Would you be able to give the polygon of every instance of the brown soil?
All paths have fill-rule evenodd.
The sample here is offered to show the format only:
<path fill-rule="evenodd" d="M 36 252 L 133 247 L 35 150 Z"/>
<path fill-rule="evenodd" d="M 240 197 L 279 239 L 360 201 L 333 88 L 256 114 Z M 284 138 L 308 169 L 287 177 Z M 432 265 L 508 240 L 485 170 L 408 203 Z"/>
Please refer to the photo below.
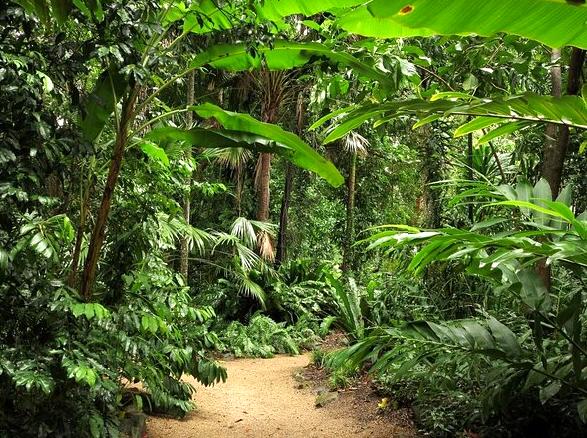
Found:
<path fill-rule="evenodd" d="M 381 438 L 396 437 L 413 437 L 417 435 L 405 411 L 397 411 L 381 414 L 377 412 L 377 397 L 364 387 L 339 393 L 339 398 L 321 408 L 315 407 L 316 389 L 314 385 L 320 383 L 320 377 L 310 368 L 304 369 L 309 363 L 309 355 L 295 356 L 279 356 L 269 359 L 241 359 L 223 362 L 228 371 L 228 382 L 209 388 L 205 388 L 190 380 L 197 389 L 195 397 L 197 409 L 183 420 L 175 420 L 151 417 L 148 421 L 148 438 L 202 437 L 211 438 L 236 437 L 298 437 L 303 438 L 334 437 L 338 438 L 363 437 Z"/>

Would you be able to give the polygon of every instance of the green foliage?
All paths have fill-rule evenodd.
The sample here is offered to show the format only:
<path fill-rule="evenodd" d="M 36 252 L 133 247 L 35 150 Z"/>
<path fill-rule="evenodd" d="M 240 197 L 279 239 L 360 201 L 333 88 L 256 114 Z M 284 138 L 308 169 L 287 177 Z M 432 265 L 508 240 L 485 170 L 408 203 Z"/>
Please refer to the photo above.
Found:
<path fill-rule="evenodd" d="M 311 128 L 316 128 L 332 118 L 337 116 L 337 123 L 329 127 L 324 143 L 329 143 L 341 138 L 367 121 L 374 121 L 375 126 L 387 123 L 396 118 L 406 115 L 418 115 L 421 119 L 413 128 L 419 127 L 445 116 L 458 115 L 475 116 L 476 118 L 458 128 L 455 132 L 456 137 L 480 130 L 492 125 L 499 125 L 476 141 L 480 144 L 486 143 L 500 136 L 506 135 L 537 123 L 542 124 L 548 122 L 583 129 L 587 129 L 586 103 L 583 98 L 575 96 L 565 96 L 561 98 L 531 94 L 479 99 L 463 93 L 445 92 L 433 95 L 429 101 L 418 99 L 407 101 L 359 105 L 343 109 L 324 117 L 316 122 Z"/>
<path fill-rule="evenodd" d="M 240 114 L 223 110 L 215 105 L 207 104 L 194 107 L 194 111 L 200 116 L 206 118 L 214 117 L 225 128 L 231 130 L 237 130 L 267 137 L 269 140 L 274 141 L 287 149 L 281 153 L 295 164 L 301 167 L 315 172 L 326 179 L 329 183 L 336 187 L 341 185 L 344 180 L 333 164 L 318 155 L 313 149 L 293 133 L 287 132 L 278 126 L 258 121 L 246 114 Z"/>
<path fill-rule="evenodd" d="M 231 322 L 221 333 L 220 338 L 224 345 L 224 350 L 233 354 L 237 357 L 260 357 L 267 358 L 280 353 L 295 355 L 300 354 L 300 350 L 311 348 L 319 338 L 315 333 L 310 322 L 306 319 L 301 319 L 294 325 L 286 326 L 286 323 L 277 323 L 270 318 L 261 314 L 254 314 L 246 326 L 237 321 Z"/>
<path fill-rule="evenodd" d="M 346 30 L 360 35 L 384 38 L 461 34 L 473 33 L 478 35 L 491 36 L 498 32 L 505 32 L 537 40 L 552 47 L 561 47 L 566 45 L 587 46 L 587 36 L 584 32 L 574 33 L 567 32 L 568 27 L 585 20 L 587 16 L 587 7 L 579 2 L 554 2 L 547 0 L 532 1 L 496 0 L 485 2 L 482 8 L 471 8 L 469 3 L 465 0 L 441 3 L 430 0 L 416 0 L 408 4 L 399 0 L 388 1 L 382 0 L 375 0 L 348 13 L 341 16 L 338 24 Z"/>
<path fill-rule="evenodd" d="M 353 344 L 332 356 L 317 349 L 314 360 L 330 369 L 332 386 L 346 386 L 368 368 L 384 392 L 413 407 L 424 434 L 456 436 L 469 430 L 490 436 L 583 435 L 587 418 L 584 283 L 587 262 L 585 208 L 585 91 L 580 97 L 584 52 L 569 48 L 551 51 L 543 45 L 585 47 L 586 6 L 579 0 L 488 0 L 472 7 L 468 1 L 299 0 L 158 2 L 150 0 L 102 1 L 20 0 L 0 7 L 0 436 L 119 436 L 129 411 L 183 415 L 192 408 L 193 389 L 180 376 L 191 375 L 207 386 L 227 380 L 211 352 L 260 357 L 312 348 L 333 326 L 344 330 Z M 554 145 L 562 151 L 560 184 L 575 183 L 554 196 L 541 174 Z M 367 239 L 370 251 L 350 250 L 357 233 L 385 222 L 402 224 L 379 228 Z M 273 154 L 269 182 L 254 163 L 262 151 Z M 259 194 L 269 192 L 269 221 L 252 220 L 258 212 Z M 337 143 L 351 132 L 370 148 L 352 147 L 350 155 Z M 560 64 L 562 97 L 550 97 Z M 281 251 L 276 267 L 271 259 L 275 242 Z M 338 270 L 344 254 L 344 277 Z"/>
<path fill-rule="evenodd" d="M 486 203 L 488 207 L 515 208 L 521 216 L 518 229 L 491 234 L 486 231 L 500 223 L 494 218 L 487 220 L 487 227 L 475 225 L 486 234 L 464 230 L 448 229 L 422 232 L 401 225 L 398 230 L 380 232 L 369 238 L 372 247 L 401 247 L 416 244 L 422 246 L 412 258 L 409 268 L 421 274 L 429 264 L 445 261 L 455 261 L 464 264 L 468 274 L 485 278 L 495 286 L 493 291 L 511 302 L 510 309 L 519 312 L 507 314 L 511 328 L 489 315 L 479 318 L 443 322 L 423 321 L 410 322 L 387 329 L 377 329 L 364 339 L 332 356 L 328 363 L 331 368 L 344 370 L 360 368 L 363 363 L 371 363 L 371 372 L 381 375 L 391 375 L 396 383 L 411 379 L 422 380 L 431 385 L 431 378 L 419 373 L 422 367 L 449 382 L 448 389 L 457 390 L 455 373 L 444 370 L 442 364 L 460 364 L 461 370 L 470 373 L 482 362 L 487 374 L 486 378 L 475 377 L 482 403 L 479 407 L 479 414 L 470 421 L 484 421 L 506 409 L 516 398 L 519 392 L 546 404 L 575 404 L 577 411 L 565 415 L 572 419 L 579 412 L 585 389 L 580 365 L 585 358 L 582 346 L 582 316 L 584 312 L 578 288 L 565 293 L 564 289 L 548 291 L 533 270 L 534 263 L 544 259 L 551 265 L 563 264 L 576 279 L 585 273 L 583 228 L 586 222 L 576 218 L 564 202 L 552 201 L 548 185 L 541 180 L 534 187 L 522 182 L 515 188 L 500 185 L 496 193 L 512 200 Z M 429 392 L 420 399 L 425 400 L 431 396 Z M 560 200 L 567 196 L 563 190 Z"/>

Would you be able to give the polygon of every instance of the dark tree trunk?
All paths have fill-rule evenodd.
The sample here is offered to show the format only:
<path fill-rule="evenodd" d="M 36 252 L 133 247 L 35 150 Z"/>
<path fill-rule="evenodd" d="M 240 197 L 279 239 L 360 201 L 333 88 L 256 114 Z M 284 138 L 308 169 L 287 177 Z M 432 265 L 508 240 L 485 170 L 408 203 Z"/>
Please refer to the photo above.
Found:
<path fill-rule="evenodd" d="M 86 188 L 83 197 L 80 201 L 81 202 L 80 209 L 79 225 L 76 236 L 76 240 L 75 242 L 70 273 L 67 282 L 68 286 L 74 288 L 77 284 L 77 279 L 79 260 L 81 252 L 81 247 L 85 230 L 87 215 L 89 208 L 89 202 L 91 195 L 93 185 L 89 183 Z"/>
<path fill-rule="evenodd" d="M 551 124 L 546 127 L 546 138 L 543 156 L 542 176 L 549 184 L 551 188 L 553 199 L 557 197 L 561 187 L 563 169 L 569 143 L 569 128 L 565 126 L 558 127 Z M 571 53 L 571 57 L 569 67 L 567 89 L 567 94 L 572 95 L 577 95 L 580 89 L 581 83 L 581 74 L 585 58 L 585 51 L 581 49 L 573 48 Z M 561 97 L 562 91 L 561 65 L 557 63 L 551 67 L 551 75 L 552 95 L 556 97 Z M 537 263 L 536 270 L 539 276 L 548 290 L 551 288 L 551 270 L 549 265 L 547 265 L 545 260 L 541 260 Z M 554 61 L 560 58 L 560 51 L 552 49 L 552 60 Z"/>
<path fill-rule="evenodd" d="M 279 232 L 278 234 L 277 249 L 275 263 L 277 267 L 285 260 L 287 248 L 287 237 L 288 215 L 289 206 L 293 187 L 293 181 L 295 169 L 289 162 L 286 164 L 285 175 L 285 182 L 280 214 Z"/>
<path fill-rule="evenodd" d="M 293 182 L 296 168 L 287 161 L 285 171 L 285 182 L 281 208 L 276 257 L 275 262 L 276 266 L 278 266 L 285 260 L 287 253 L 287 232 L 289 207 L 293 186 Z M 299 93 L 296 108 L 296 130 L 298 135 L 302 136 L 305 123 L 305 112 L 304 97 L 303 93 Z"/>
<path fill-rule="evenodd" d="M 564 164 L 569 144 L 569 128 L 565 126 L 556 127 L 555 125 L 548 125 L 546 133 L 546 139 L 543 157 L 542 176 L 547 180 L 550 185 L 554 199 L 558 194 L 560 189 Z M 581 85 L 581 74 L 585 58 L 585 51 L 581 49 L 573 48 L 569 65 L 567 89 L 566 91 L 568 95 L 578 95 Z M 561 71 L 560 66 L 553 66 L 551 70 L 552 96 L 561 97 L 562 88 Z M 560 56 L 560 52 L 553 50 L 553 58 Z"/>
<path fill-rule="evenodd" d="M 187 238 L 183 237 L 180 242 L 180 272 L 187 283 L 189 266 L 189 247 Z M 191 182 L 192 178 L 191 173 L 188 175 L 186 183 L 188 186 L 183 202 L 183 214 L 185 222 L 189 225 L 191 214 Z M 194 90 L 195 74 L 193 70 L 188 76 L 187 93 L 186 104 L 191 107 L 194 103 Z M 186 128 L 190 129 L 193 122 L 193 112 L 188 110 L 186 120 Z M 192 157 L 191 148 L 186 154 L 186 158 L 190 159 Z"/>
<path fill-rule="evenodd" d="M 113 153 L 105 186 L 101 202 L 91 237 L 87 256 L 82 278 L 80 294 L 88 302 L 92 296 L 92 291 L 97 271 L 97 267 L 105 235 L 106 225 L 109 214 L 113 194 L 120 171 L 125 150 L 128 140 L 128 134 L 129 126 L 132 121 L 134 109 L 138 93 L 138 87 L 134 86 L 130 92 L 122 107 L 121 117 L 114 145 Z"/>
<path fill-rule="evenodd" d="M 469 181 L 472 181 L 474 177 L 473 166 L 473 136 L 470 132 L 467 137 L 467 157 L 468 173 L 468 177 Z M 468 214 L 469 220 L 472 224 L 474 221 L 474 212 L 473 205 L 469 200 L 468 207 Z"/>
<path fill-rule="evenodd" d="M 346 223 L 345 237 L 344 241 L 343 262 L 341 269 L 345 274 L 350 272 L 353 258 L 352 255 L 352 245 L 354 241 L 355 229 L 355 220 L 354 215 L 355 201 L 356 177 L 357 153 L 353 152 L 350 158 L 349 172 L 347 188 Z"/>

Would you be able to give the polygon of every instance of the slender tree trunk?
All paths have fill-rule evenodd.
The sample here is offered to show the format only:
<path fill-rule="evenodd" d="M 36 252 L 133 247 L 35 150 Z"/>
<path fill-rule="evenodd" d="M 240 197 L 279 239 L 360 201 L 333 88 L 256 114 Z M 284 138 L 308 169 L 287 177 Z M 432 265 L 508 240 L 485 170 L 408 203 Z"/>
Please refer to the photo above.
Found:
<path fill-rule="evenodd" d="M 257 212 L 256 219 L 265 222 L 269 221 L 270 213 L 270 187 L 271 167 L 272 153 L 261 153 L 257 163 L 256 183 L 257 189 Z M 258 245 L 261 256 L 267 260 L 273 261 L 275 256 L 273 242 L 271 237 L 268 233 L 262 232 L 258 236 Z M 277 119 L 277 114 L 279 102 L 274 102 L 269 100 L 264 103 L 264 107 L 262 119 L 267 123 L 275 123 Z"/>
<path fill-rule="evenodd" d="M 474 177 L 473 166 L 473 136 L 470 132 L 467 137 L 467 153 L 468 177 L 469 181 L 472 181 Z M 474 221 L 474 212 L 473 205 L 470 201 L 468 204 L 468 214 L 469 220 L 472 224 Z"/>
<path fill-rule="evenodd" d="M 275 262 L 278 267 L 285 259 L 287 252 L 287 237 L 288 215 L 290 201 L 293 188 L 293 181 L 295 173 L 295 167 L 288 162 L 285 169 L 285 182 L 280 214 L 280 218 L 276 258 Z M 305 123 L 305 112 L 304 97 L 303 93 L 299 93 L 296 108 L 296 130 L 298 135 L 302 135 Z"/>
<path fill-rule="evenodd" d="M 427 125 L 419 129 L 416 140 L 420 150 L 422 182 L 423 188 L 419 209 L 423 214 L 423 223 L 426 228 L 440 228 L 442 207 L 441 200 L 441 192 L 437 186 L 432 187 L 433 184 L 441 180 L 442 173 L 442 168 L 444 161 L 444 153 L 442 149 L 442 145 L 438 144 L 431 126 Z"/>
<path fill-rule="evenodd" d="M 352 245 L 354 241 L 355 229 L 355 220 L 354 216 L 355 200 L 356 173 L 357 157 L 357 153 L 356 151 L 351 154 L 350 161 L 347 188 L 346 225 L 343 258 L 342 271 L 346 274 L 351 270 L 352 258 Z"/>
<path fill-rule="evenodd" d="M 257 213 L 256 218 L 260 221 L 268 221 L 269 217 L 270 189 L 270 183 L 271 163 L 272 155 L 269 153 L 261 153 L 258 161 L 257 190 L 258 195 L 257 202 Z"/>
<path fill-rule="evenodd" d="M 569 127 L 563 126 L 558 128 L 554 125 L 548 125 L 546 133 L 546 142 L 543 157 L 542 176 L 549 182 L 554 198 L 559 194 L 562 178 L 562 173 L 569 143 Z M 567 95 L 577 95 L 581 87 L 581 74 L 585 58 L 585 51 L 581 49 L 573 48 L 569 65 L 567 91 Z M 553 96 L 560 97 L 562 92 L 562 85 L 560 63 L 551 68 L 551 74 L 552 92 Z M 553 60 L 560 58 L 560 50 L 553 50 L 552 55 Z"/>
<path fill-rule="evenodd" d="M 285 260 L 287 248 L 287 237 L 288 215 L 289 206 L 293 187 L 293 181 L 295 169 L 289 162 L 286 163 L 285 176 L 285 182 L 280 214 L 280 218 L 277 248 L 275 263 L 278 267 Z"/>
<path fill-rule="evenodd" d="M 88 183 L 81 200 L 79 222 L 72 258 L 71 270 L 67 282 L 68 286 L 73 288 L 76 286 L 79 261 L 85 228 L 87 215 L 89 208 L 89 202 L 92 190 L 92 184 Z"/>
<path fill-rule="evenodd" d="M 113 194 L 120 171 L 126 145 L 128 141 L 128 134 L 129 126 L 132 122 L 134 109 L 139 89 L 136 84 L 131 90 L 129 95 L 123 104 L 122 111 L 114 146 L 113 153 L 105 186 L 100 206 L 91 237 L 87 256 L 82 278 L 81 289 L 80 291 L 83 298 L 88 302 L 92 296 L 92 290 L 96 275 L 98 263 L 105 234 L 106 225 L 109 214 Z"/>
<path fill-rule="evenodd" d="M 543 158 L 542 175 L 549 183 L 555 197 L 560 183 L 560 177 L 561 175 L 559 165 L 564 158 L 562 157 L 558 142 L 558 126 L 554 124 L 547 124 L 545 134 L 545 142 L 543 154 Z M 551 93 L 554 97 L 560 98 L 562 93 L 562 85 L 560 59 L 562 52 L 558 49 L 552 49 L 551 56 L 551 61 L 553 64 L 550 69 Z"/>
<path fill-rule="evenodd" d="M 189 266 L 189 243 L 187 237 L 182 237 L 180 243 L 180 272 L 187 283 Z M 192 176 L 190 171 L 186 181 L 187 186 L 183 202 L 183 216 L 186 223 L 190 225 L 191 209 L 191 182 Z M 186 101 L 188 107 L 194 105 L 194 90 L 195 74 L 193 70 L 188 76 L 187 93 L 187 97 Z M 193 119 L 193 112 L 188 110 L 186 120 L 186 128 L 189 129 L 192 127 Z M 192 158 L 191 147 L 185 156 L 188 160 Z"/>
<path fill-rule="evenodd" d="M 546 138 L 543 156 L 542 176 L 549 184 L 551 188 L 553 199 L 557 197 L 561 186 L 563 169 L 569 143 L 569 128 L 565 126 L 559 128 L 555 125 L 549 124 L 546 129 Z M 573 48 L 571 54 L 568 76 L 567 94 L 572 95 L 578 94 L 581 84 L 581 74 L 585 58 L 585 51 L 581 49 Z M 551 77 L 552 95 L 555 97 L 561 97 L 562 93 L 562 83 L 560 62 L 558 62 L 551 67 Z M 537 263 L 536 270 L 539 276 L 549 291 L 551 287 L 551 270 L 549 265 L 547 265 L 545 260 L 541 260 Z M 560 59 L 561 51 L 553 48 L 551 57 L 553 62 Z"/>
<path fill-rule="evenodd" d="M 243 176 L 242 165 L 239 163 L 235 169 L 236 175 L 235 174 L 236 180 L 236 189 L 235 198 L 237 213 L 239 217 L 241 216 L 242 204 L 243 182 Z"/>

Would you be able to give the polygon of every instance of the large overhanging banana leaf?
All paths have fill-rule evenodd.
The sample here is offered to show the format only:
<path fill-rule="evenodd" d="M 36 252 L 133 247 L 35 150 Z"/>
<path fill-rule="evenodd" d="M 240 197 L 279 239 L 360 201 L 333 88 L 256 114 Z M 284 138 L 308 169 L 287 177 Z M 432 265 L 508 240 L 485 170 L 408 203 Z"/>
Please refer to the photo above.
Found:
<path fill-rule="evenodd" d="M 491 99 L 474 98 L 468 95 L 459 93 L 439 93 L 429 101 L 418 99 L 409 100 L 405 102 L 394 102 L 354 106 L 330 114 L 314 123 L 310 129 L 315 129 L 331 119 L 337 120 L 326 132 L 325 144 L 335 141 L 369 120 L 374 121 L 377 126 L 401 116 L 417 116 L 422 119 L 413 127 L 418 127 L 444 116 L 459 115 L 476 116 L 476 118 L 456 130 L 455 136 L 459 136 L 490 127 L 495 128 L 478 139 L 479 144 L 537 123 L 552 123 L 587 130 L 587 106 L 583 98 L 575 96 L 564 96 L 560 98 L 531 94 L 502 97 Z"/>
<path fill-rule="evenodd" d="M 224 44 L 213 46 L 196 56 L 190 64 L 190 68 L 197 68 L 208 65 L 214 68 L 232 71 L 243 71 L 257 69 L 263 66 L 263 61 L 269 70 L 286 70 L 305 65 L 313 59 L 325 58 L 336 64 L 341 64 L 352 68 L 360 77 L 375 80 L 382 84 L 389 90 L 396 90 L 396 85 L 390 75 L 376 69 L 364 62 L 347 53 L 334 51 L 323 44 L 315 43 L 303 43 L 279 40 L 273 43 L 271 47 L 260 47 L 256 49 L 256 54 L 252 54 L 251 47 L 244 44 Z"/>
<path fill-rule="evenodd" d="M 323 0 L 319 1 L 315 0 L 262 0 L 259 5 L 256 5 L 256 9 L 259 16 L 266 19 L 274 21 L 278 21 L 287 16 L 298 14 L 308 17 L 320 12 L 334 12 L 344 10 L 342 9 L 364 4 L 365 0 Z"/>
<path fill-rule="evenodd" d="M 69 16 L 75 7 L 90 19 L 95 19 L 101 22 L 104 18 L 104 12 L 102 4 L 99 0 L 77 0 L 73 1 L 63 0 L 15 0 L 19 4 L 29 13 L 34 14 L 42 21 L 44 25 L 49 25 L 53 18 L 60 26 L 68 20 Z"/>
<path fill-rule="evenodd" d="M 337 23 L 346 30 L 361 35 L 381 38 L 465 34 L 473 34 L 488 36 L 501 32 L 518 35 L 541 42 L 552 47 L 559 47 L 570 45 L 587 49 L 587 6 L 576 1 L 553 0 L 374 0 L 341 16 Z"/>
<path fill-rule="evenodd" d="M 184 130 L 179 128 L 165 127 L 153 130 L 146 138 L 155 142 L 170 141 L 185 141 L 195 146 L 211 148 L 241 147 L 253 150 L 257 152 L 272 152 L 282 156 L 298 166 L 311 171 L 322 177 L 335 187 L 340 186 L 344 181 L 342 176 L 331 162 L 324 158 L 296 135 L 281 128 L 279 126 L 259 121 L 248 115 L 224 110 L 216 105 L 208 103 L 191 108 L 202 118 L 214 118 L 226 129 L 212 129 L 196 128 L 189 130 Z"/>
<path fill-rule="evenodd" d="M 113 111 L 115 106 L 123 94 L 128 85 L 127 81 L 124 76 L 114 68 L 109 68 L 101 73 L 99 77 L 92 93 L 88 95 L 83 104 L 81 118 L 79 124 L 86 139 L 91 142 L 95 141 L 109 119 Z"/>
<path fill-rule="evenodd" d="M 225 5 L 220 9 L 214 0 L 202 0 L 187 7 L 184 2 L 177 2 L 170 7 L 162 20 L 164 27 L 172 23 L 179 21 L 183 21 L 183 32 L 201 34 L 218 30 L 227 30 L 232 28 L 233 24 L 230 18 L 234 13 L 234 6 L 230 4 Z"/>
<path fill-rule="evenodd" d="M 167 126 L 154 129 L 145 137 L 149 140 L 156 142 L 185 142 L 200 148 L 240 148 L 253 149 L 257 152 L 274 152 L 280 154 L 289 149 L 266 137 L 239 131 L 234 131 L 222 129 L 200 128 L 185 129 Z"/>

